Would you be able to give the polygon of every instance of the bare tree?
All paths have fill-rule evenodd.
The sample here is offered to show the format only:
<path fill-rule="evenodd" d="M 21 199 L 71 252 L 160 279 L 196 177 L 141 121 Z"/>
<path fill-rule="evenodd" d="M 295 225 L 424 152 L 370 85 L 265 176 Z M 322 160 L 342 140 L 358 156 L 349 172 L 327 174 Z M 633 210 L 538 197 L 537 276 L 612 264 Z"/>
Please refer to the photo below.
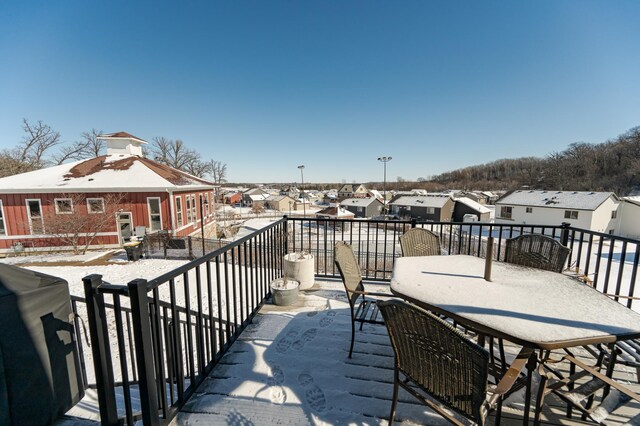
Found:
<path fill-rule="evenodd" d="M 49 126 L 41 121 L 35 123 L 31 123 L 25 118 L 22 126 L 25 133 L 22 140 L 16 148 L 8 150 L 3 150 L 0 154 L 0 177 L 36 170 L 44 167 L 47 163 L 45 155 L 54 147 L 60 144 L 60 134 Z"/>
<path fill-rule="evenodd" d="M 210 167 L 209 163 L 203 162 L 196 158 L 186 164 L 183 170 L 190 174 L 198 177 L 203 178 L 209 173 Z"/>
<path fill-rule="evenodd" d="M 226 183 L 227 181 L 226 177 L 227 177 L 227 164 L 220 161 L 210 160 L 209 163 L 210 170 L 209 172 L 212 178 L 214 183 L 219 184 Z"/>
<path fill-rule="evenodd" d="M 102 202 L 94 200 L 87 204 L 86 195 L 75 193 L 71 194 L 61 194 L 57 203 L 43 216 L 46 233 L 56 238 L 63 245 L 72 247 L 73 254 L 84 254 L 95 239 L 99 233 L 107 231 L 115 226 L 115 214 L 124 198 L 123 194 L 119 193 L 107 194 L 102 198 Z"/>
<path fill-rule="evenodd" d="M 187 171 L 187 166 L 194 163 L 196 161 L 200 161 L 200 154 L 193 150 L 187 148 L 183 141 L 179 139 L 174 140 L 163 137 L 154 137 L 150 151 L 154 160 L 158 162 L 180 170 Z"/>

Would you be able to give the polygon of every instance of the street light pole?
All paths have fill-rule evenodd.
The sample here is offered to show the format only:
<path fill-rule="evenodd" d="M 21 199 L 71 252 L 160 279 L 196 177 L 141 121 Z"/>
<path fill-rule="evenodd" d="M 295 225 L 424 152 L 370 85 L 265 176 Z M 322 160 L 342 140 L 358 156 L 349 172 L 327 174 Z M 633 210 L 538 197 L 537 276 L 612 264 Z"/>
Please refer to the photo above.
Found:
<path fill-rule="evenodd" d="M 306 217 L 306 206 L 304 194 L 304 178 L 303 171 L 305 167 L 304 165 L 299 165 L 298 168 L 301 172 L 301 192 L 303 204 L 303 216 Z"/>
<path fill-rule="evenodd" d="M 383 192 L 383 215 L 386 220 L 387 209 L 386 202 L 387 204 L 386 191 L 386 174 L 387 162 L 391 161 L 393 157 L 387 156 L 382 156 L 384 157 L 379 157 L 378 160 L 379 161 L 383 162 L 384 166 L 384 171 Z"/>

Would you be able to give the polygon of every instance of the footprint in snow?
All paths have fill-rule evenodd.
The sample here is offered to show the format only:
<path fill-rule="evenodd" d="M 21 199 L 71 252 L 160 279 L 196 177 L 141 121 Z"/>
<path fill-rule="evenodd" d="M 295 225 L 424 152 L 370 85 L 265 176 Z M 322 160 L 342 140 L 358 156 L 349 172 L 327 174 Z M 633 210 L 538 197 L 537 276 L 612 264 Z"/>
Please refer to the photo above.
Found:
<path fill-rule="evenodd" d="M 327 327 L 333 322 L 333 318 L 336 314 L 336 312 L 332 310 L 329 310 L 326 314 L 320 321 L 320 326 L 323 327 Z"/>
<path fill-rule="evenodd" d="M 305 400 L 314 411 L 321 412 L 325 411 L 326 407 L 326 400 L 324 392 L 316 385 L 312 376 L 306 373 L 301 373 L 298 377 L 298 381 L 300 385 L 304 388 L 305 394 Z"/>
<path fill-rule="evenodd" d="M 293 342 L 291 346 L 293 350 L 299 351 L 303 349 L 304 345 L 308 342 L 314 339 L 317 333 L 317 329 L 316 328 L 312 328 L 307 330 L 300 336 L 300 338 Z"/>
<path fill-rule="evenodd" d="M 289 330 L 284 337 L 280 338 L 276 344 L 276 352 L 283 353 L 289 350 L 289 349 L 298 336 L 298 330 Z"/>

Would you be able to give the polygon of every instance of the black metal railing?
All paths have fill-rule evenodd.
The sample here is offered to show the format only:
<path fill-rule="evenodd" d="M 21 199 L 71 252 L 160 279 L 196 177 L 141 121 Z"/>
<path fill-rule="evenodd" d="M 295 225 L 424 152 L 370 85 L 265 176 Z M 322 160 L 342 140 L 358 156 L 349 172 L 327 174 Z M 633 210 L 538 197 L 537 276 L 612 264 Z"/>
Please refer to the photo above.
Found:
<path fill-rule="evenodd" d="M 339 278 L 333 259 L 333 247 L 338 240 L 352 244 L 366 279 L 389 283 L 395 260 L 400 254 L 399 237 L 410 227 L 424 227 L 439 235 L 443 254 L 464 254 L 483 257 L 487 251 L 488 237 L 493 237 L 493 258 L 504 261 L 506 240 L 526 233 L 543 233 L 557 239 L 572 249 L 566 267 L 599 290 L 631 308 L 637 308 L 635 290 L 640 254 L 640 241 L 571 227 L 567 224 L 555 226 L 470 223 L 285 218 L 268 227 L 149 281 L 135 280 L 125 285 L 113 285 L 102 281 L 100 275 L 91 275 L 84 279 L 94 369 L 102 422 L 106 424 L 133 423 L 141 419 L 144 424 L 164 424 L 170 421 L 249 323 L 270 294 L 269 283 L 282 273 L 282 258 L 285 253 L 304 251 L 314 255 L 316 276 Z M 74 299 L 74 311 L 84 310 L 79 299 Z M 117 398 L 125 402 L 119 408 L 116 403 Z M 78 322 L 75 331 L 80 334 Z"/>
<path fill-rule="evenodd" d="M 542 233 L 557 239 L 572 249 L 565 268 L 590 283 L 595 288 L 631 308 L 639 303 L 635 290 L 640 260 L 640 241 L 628 238 L 572 227 L 568 223 L 555 226 L 534 225 L 491 224 L 478 222 L 440 222 L 394 221 L 289 218 L 288 251 L 305 251 L 315 255 L 316 274 L 321 277 L 339 277 L 333 261 L 333 247 L 337 241 L 345 241 L 352 245 L 364 274 L 364 278 L 371 280 L 389 281 L 395 259 L 401 255 L 399 238 L 409 227 L 423 227 L 439 235 L 443 254 L 464 254 L 485 257 L 488 236 L 494 237 L 493 258 L 504 261 L 506 240 L 523 234 Z"/>
<path fill-rule="evenodd" d="M 280 220 L 266 228 L 149 281 L 141 279 L 134 280 L 125 285 L 115 285 L 104 282 L 100 275 L 91 275 L 83 279 L 86 299 L 86 308 L 91 338 L 91 349 L 102 424 L 133 423 L 141 419 L 144 424 L 168 423 L 250 322 L 270 293 L 269 283 L 281 273 L 287 233 L 286 220 Z M 125 402 L 119 408 L 116 402 L 119 398 Z M 76 300 L 76 311 L 80 309 Z"/>

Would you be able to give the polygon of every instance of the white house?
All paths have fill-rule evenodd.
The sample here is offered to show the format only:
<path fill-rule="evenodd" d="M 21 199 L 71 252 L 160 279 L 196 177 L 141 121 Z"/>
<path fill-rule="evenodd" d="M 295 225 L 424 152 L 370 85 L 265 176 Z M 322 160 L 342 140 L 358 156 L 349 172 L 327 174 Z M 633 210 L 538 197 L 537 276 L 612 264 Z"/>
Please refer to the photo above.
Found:
<path fill-rule="evenodd" d="M 506 194 L 496 201 L 495 223 L 506 224 L 559 225 L 564 222 L 570 223 L 574 227 L 613 234 L 619 229 L 619 210 L 620 200 L 613 192 L 560 191 L 518 190 Z"/>
<path fill-rule="evenodd" d="M 619 220 L 619 229 L 616 233 L 622 236 L 636 239 L 640 239 L 640 196 L 630 196 L 628 197 L 621 197 Z"/>

